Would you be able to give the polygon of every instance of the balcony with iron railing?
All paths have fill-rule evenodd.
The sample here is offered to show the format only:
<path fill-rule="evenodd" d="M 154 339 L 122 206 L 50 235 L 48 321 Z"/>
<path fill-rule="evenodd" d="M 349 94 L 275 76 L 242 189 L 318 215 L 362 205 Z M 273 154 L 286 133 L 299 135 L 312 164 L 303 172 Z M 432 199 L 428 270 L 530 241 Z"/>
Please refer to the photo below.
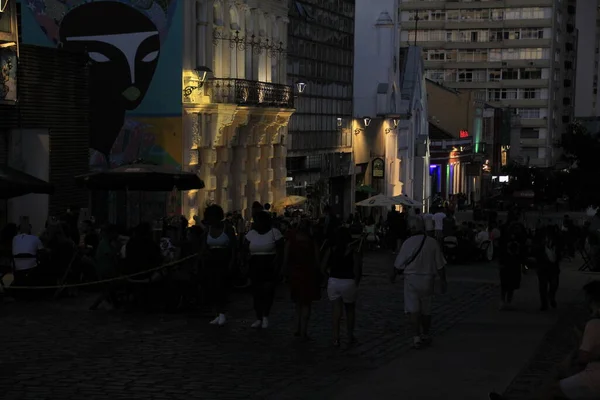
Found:
<path fill-rule="evenodd" d="M 293 87 L 287 85 L 241 79 L 229 78 L 213 78 L 207 80 L 205 86 L 205 92 L 210 98 L 212 103 L 236 104 L 241 106 L 281 108 L 294 109 L 294 92 Z"/>

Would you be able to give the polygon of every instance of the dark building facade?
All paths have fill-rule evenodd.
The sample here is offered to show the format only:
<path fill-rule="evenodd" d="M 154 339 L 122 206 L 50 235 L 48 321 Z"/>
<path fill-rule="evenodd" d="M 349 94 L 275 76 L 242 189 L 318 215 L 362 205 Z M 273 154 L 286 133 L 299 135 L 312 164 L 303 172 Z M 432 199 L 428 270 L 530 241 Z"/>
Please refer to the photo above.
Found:
<path fill-rule="evenodd" d="M 89 96 L 87 55 L 81 53 L 21 44 L 18 35 L 18 3 L 8 5 L 13 7 L 12 12 L 13 45 L 9 46 L 8 41 L 0 39 L 0 61 L 1 65 L 0 100 L 0 163 L 33 174 L 32 169 L 47 175 L 46 179 L 55 186 L 55 194 L 48 197 L 48 208 L 41 214 L 58 215 L 68 210 L 88 207 L 88 193 L 75 185 L 74 176 L 85 173 L 89 170 Z M 7 218 L 7 202 L 2 201 L 0 221 L 5 222 Z M 35 229 L 42 228 L 34 224 Z"/>
<path fill-rule="evenodd" d="M 314 212 L 327 204 L 331 205 L 339 214 L 348 214 L 352 208 L 349 203 L 351 187 L 352 165 L 352 121 L 354 22 L 355 0 L 291 0 L 289 4 L 288 51 L 288 85 L 306 84 L 296 100 L 296 111 L 290 119 L 287 146 L 288 194 L 309 195 Z"/>

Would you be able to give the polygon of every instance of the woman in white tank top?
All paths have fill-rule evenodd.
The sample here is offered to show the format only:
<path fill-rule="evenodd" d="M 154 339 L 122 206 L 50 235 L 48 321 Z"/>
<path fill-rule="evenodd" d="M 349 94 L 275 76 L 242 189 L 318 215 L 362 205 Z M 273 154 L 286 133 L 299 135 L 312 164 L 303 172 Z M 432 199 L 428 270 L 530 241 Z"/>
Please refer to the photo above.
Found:
<path fill-rule="evenodd" d="M 209 324 L 223 326 L 226 322 L 226 318 L 225 314 L 227 305 L 228 277 L 235 261 L 236 242 L 234 233 L 228 229 L 224 221 L 224 213 L 222 208 L 217 205 L 211 205 L 205 209 L 204 218 L 208 226 L 205 234 L 202 240 L 201 263 L 203 279 L 203 285 L 207 295 L 206 297 L 214 308 L 216 316 Z"/>

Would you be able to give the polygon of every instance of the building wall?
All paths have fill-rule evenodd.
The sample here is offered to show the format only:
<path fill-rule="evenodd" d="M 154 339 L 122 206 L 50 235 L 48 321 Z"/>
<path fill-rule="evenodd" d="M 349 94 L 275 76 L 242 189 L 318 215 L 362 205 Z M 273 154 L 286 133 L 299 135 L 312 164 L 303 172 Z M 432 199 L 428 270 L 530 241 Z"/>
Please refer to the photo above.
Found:
<path fill-rule="evenodd" d="M 576 13 L 576 26 L 578 34 L 577 49 L 577 73 L 575 107 L 575 117 L 591 117 L 600 115 L 599 110 L 600 104 L 598 90 L 598 76 L 599 70 L 598 63 L 600 60 L 600 6 L 596 0 L 577 0 Z"/>
<path fill-rule="evenodd" d="M 347 215 L 352 211 L 340 201 L 336 203 L 336 198 L 343 198 L 339 193 L 349 188 L 341 188 L 342 183 L 353 184 L 348 178 L 349 167 L 343 175 L 339 175 L 339 169 L 331 167 L 344 152 L 343 160 L 350 156 L 353 138 L 352 127 L 352 110 L 355 0 L 327 1 L 301 0 L 289 2 L 287 77 L 288 85 L 294 85 L 298 82 L 306 83 L 306 89 L 295 98 L 296 111 L 290 120 L 286 143 L 287 153 L 287 167 L 289 179 L 289 194 L 296 193 L 306 195 L 312 192 L 310 205 L 316 214 L 327 204 L 334 206 L 343 215 Z"/>
<path fill-rule="evenodd" d="M 470 90 L 455 90 L 446 88 L 435 82 L 431 81 L 427 81 L 426 85 L 428 106 L 429 110 L 429 118 L 430 122 L 452 134 L 454 137 L 458 138 L 461 131 L 467 131 L 471 136 L 475 131 L 475 118 L 477 106 L 475 100 L 475 94 Z"/>
<path fill-rule="evenodd" d="M 50 156 L 50 145 L 51 139 L 49 129 L 16 129 L 11 132 L 10 166 L 42 180 L 46 181 L 50 181 L 50 171 L 51 167 Z M 41 232 L 44 228 L 49 215 L 49 195 L 39 194 L 24 195 L 8 200 L 8 220 L 17 223 L 21 216 L 28 216 L 34 233 Z"/>
<path fill-rule="evenodd" d="M 252 201 L 271 204 L 285 196 L 285 169 L 287 125 L 293 111 L 294 95 L 292 87 L 286 85 L 287 13 L 287 3 L 278 1 L 250 1 L 244 4 L 207 0 L 184 2 L 184 68 L 181 75 L 180 94 L 184 106 L 183 161 L 185 168 L 198 173 L 207 185 L 203 190 L 187 192 L 183 202 L 184 214 L 191 220 L 194 215 L 201 215 L 209 204 L 220 204 L 226 211 L 240 211 L 249 218 Z M 192 70 L 198 66 L 210 68 L 208 80 L 198 89 L 198 79 Z M 189 87 L 195 89 L 188 96 L 184 89 Z"/>
<path fill-rule="evenodd" d="M 91 109 L 91 129 L 90 146 L 93 150 L 90 159 L 91 168 L 105 168 L 131 162 L 140 159 L 150 162 L 180 166 L 182 161 L 181 146 L 182 119 L 181 114 L 182 26 L 182 2 L 177 0 L 151 1 L 146 4 L 133 1 L 77 1 L 67 4 L 58 0 L 41 0 L 30 4 L 22 10 L 23 43 L 49 47 L 61 46 L 69 50 L 87 52 L 90 61 Z"/>
<path fill-rule="evenodd" d="M 20 129 L 49 130 L 49 179 L 55 188 L 55 192 L 49 199 L 49 214 L 54 215 L 64 213 L 67 208 L 79 208 L 88 206 L 88 196 L 86 191 L 76 186 L 73 177 L 88 171 L 89 159 L 89 119 L 90 109 L 87 60 L 82 54 L 69 51 L 29 45 L 20 45 L 18 81 L 19 100 L 16 104 L 0 105 L 0 130 L 7 132 Z M 25 152 L 22 159 L 26 163 L 37 163 L 35 155 Z M 9 150 L 16 144 L 9 140 Z"/>

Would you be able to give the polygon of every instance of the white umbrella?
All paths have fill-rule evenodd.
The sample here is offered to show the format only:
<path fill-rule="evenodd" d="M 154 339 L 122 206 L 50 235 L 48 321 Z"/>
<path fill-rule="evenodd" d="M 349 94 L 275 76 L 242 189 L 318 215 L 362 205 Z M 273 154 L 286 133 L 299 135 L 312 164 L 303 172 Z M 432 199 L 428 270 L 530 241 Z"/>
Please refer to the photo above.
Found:
<path fill-rule="evenodd" d="M 374 196 L 362 201 L 356 203 L 357 206 L 372 207 L 392 207 L 390 206 L 402 205 L 399 202 L 389 197 L 380 194 L 375 196 Z"/>
<path fill-rule="evenodd" d="M 400 195 L 392 197 L 392 199 L 396 201 L 400 204 L 404 206 L 413 207 L 418 207 L 422 206 L 422 204 L 410 198 L 406 195 L 404 194 L 400 194 Z"/>

